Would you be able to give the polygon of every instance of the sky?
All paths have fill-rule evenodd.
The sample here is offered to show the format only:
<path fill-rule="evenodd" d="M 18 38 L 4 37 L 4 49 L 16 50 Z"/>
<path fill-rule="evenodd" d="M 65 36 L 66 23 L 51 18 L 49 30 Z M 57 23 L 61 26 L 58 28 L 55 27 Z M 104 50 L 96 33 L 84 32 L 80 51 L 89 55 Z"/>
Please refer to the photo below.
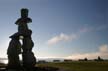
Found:
<path fill-rule="evenodd" d="M 32 38 L 34 42 L 35 46 L 33 47 L 33 51 L 37 59 L 38 58 L 58 58 L 73 59 L 77 59 L 84 58 L 86 57 L 90 59 L 94 59 L 100 56 L 105 59 L 108 59 L 108 13 L 108 1 L 106 0 L 0 0 L 0 45 L 0 58 L 6 58 L 7 56 L 7 50 L 9 43 L 9 41 L 12 40 L 8 37 L 17 32 L 17 25 L 15 25 L 15 21 L 19 18 L 20 18 L 20 9 L 23 8 L 28 8 L 29 10 L 29 17 L 33 20 L 31 21 L 33 22 L 28 24 L 30 29 L 33 31 Z"/>

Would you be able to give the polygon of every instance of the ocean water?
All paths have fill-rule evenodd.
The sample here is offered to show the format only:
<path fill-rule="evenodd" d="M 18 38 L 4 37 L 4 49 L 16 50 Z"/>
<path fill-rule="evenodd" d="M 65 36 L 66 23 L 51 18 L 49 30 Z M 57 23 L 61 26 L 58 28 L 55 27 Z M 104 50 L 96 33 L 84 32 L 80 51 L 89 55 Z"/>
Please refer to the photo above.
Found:
<path fill-rule="evenodd" d="M 0 63 L 7 64 L 8 63 L 8 59 L 3 59 L 5 60 L 0 60 Z"/>
<path fill-rule="evenodd" d="M 58 60 L 63 61 L 65 59 L 59 58 L 37 58 L 36 60 L 37 62 L 43 60 L 47 62 L 53 62 L 53 60 Z M 0 58 L 0 63 L 7 64 L 8 63 L 8 59 L 6 58 Z"/>

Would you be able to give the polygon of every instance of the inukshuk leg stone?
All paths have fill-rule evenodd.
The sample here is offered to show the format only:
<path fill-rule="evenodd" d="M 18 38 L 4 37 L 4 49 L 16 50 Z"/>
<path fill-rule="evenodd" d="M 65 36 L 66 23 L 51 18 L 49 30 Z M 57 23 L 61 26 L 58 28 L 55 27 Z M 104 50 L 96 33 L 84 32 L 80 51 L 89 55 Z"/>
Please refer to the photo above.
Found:
<path fill-rule="evenodd" d="M 21 43 L 19 41 L 19 37 L 17 33 L 13 34 L 15 35 L 10 36 L 11 40 L 8 47 L 7 51 L 8 57 L 8 64 L 7 68 L 10 69 L 20 69 L 21 67 L 21 66 L 19 58 L 19 54 L 21 54 Z"/>
<path fill-rule="evenodd" d="M 23 41 L 22 47 L 23 51 L 22 55 L 23 61 L 23 67 L 27 69 L 31 69 L 35 66 L 36 62 L 36 60 L 32 51 L 32 49 L 34 45 L 34 44 L 31 37 L 32 33 L 32 32 L 28 27 L 27 23 L 33 22 L 32 21 L 28 16 L 28 9 L 21 9 L 21 18 L 19 18 L 16 22 L 16 23 L 18 26 L 18 34 L 19 32 L 22 37 L 23 35 L 22 43 Z"/>

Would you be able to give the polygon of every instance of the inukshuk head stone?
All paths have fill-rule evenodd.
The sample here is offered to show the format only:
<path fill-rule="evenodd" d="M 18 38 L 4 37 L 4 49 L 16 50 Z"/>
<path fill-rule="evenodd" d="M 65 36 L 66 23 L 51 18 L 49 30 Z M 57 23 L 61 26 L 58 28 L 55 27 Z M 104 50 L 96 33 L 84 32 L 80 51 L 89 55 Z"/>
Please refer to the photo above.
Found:
<path fill-rule="evenodd" d="M 25 34 L 28 29 L 29 29 L 27 23 L 31 23 L 32 21 L 32 19 L 28 17 L 28 11 L 29 13 L 28 9 L 24 8 L 22 9 L 21 10 L 21 18 L 18 19 L 15 23 L 17 26 L 18 24 L 18 32 L 24 35 L 24 32 Z"/>
<path fill-rule="evenodd" d="M 21 9 L 21 17 L 23 18 L 27 18 L 28 16 L 28 9 Z"/>

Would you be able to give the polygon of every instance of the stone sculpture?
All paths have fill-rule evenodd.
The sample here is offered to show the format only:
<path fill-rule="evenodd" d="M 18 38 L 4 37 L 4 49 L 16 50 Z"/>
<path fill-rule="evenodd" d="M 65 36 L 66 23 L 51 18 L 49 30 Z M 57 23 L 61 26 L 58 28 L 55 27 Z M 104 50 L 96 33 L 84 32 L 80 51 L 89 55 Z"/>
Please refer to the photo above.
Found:
<path fill-rule="evenodd" d="M 8 61 L 8 67 L 11 68 L 16 67 L 20 67 L 21 65 L 20 61 L 19 60 L 19 55 L 21 52 L 21 48 L 23 52 L 22 53 L 22 64 L 23 62 L 22 66 L 23 68 L 29 71 L 32 70 L 36 63 L 36 60 L 34 55 L 32 51 L 32 49 L 34 45 L 34 44 L 31 37 L 32 33 L 32 30 L 28 28 L 28 25 L 27 24 L 31 22 L 32 22 L 32 18 L 31 20 L 28 16 L 28 9 L 23 8 L 22 10 L 21 8 L 21 18 L 18 19 L 15 23 L 17 26 L 18 24 L 18 32 L 13 35 L 9 38 L 13 39 L 11 40 L 7 51 L 9 63 Z M 22 44 L 21 46 L 21 42 L 18 40 L 22 40 Z M 24 38 L 20 39 L 21 35 L 23 37 Z"/>

